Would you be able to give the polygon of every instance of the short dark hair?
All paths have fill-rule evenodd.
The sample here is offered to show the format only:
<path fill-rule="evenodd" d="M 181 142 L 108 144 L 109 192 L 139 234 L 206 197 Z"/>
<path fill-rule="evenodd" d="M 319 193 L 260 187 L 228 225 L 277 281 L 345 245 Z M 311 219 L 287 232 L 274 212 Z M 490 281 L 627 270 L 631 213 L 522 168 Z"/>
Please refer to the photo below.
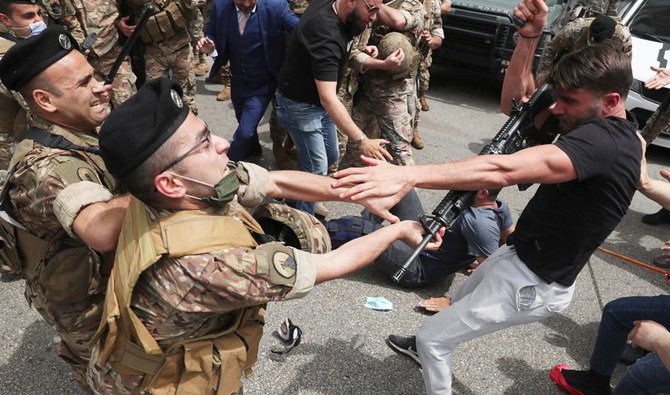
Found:
<path fill-rule="evenodd" d="M 11 3 L 9 1 L 1 0 L 0 1 L 0 13 L 7 15 L 7 16 L 11 16 L 12 12 L 12 8 L 10 6 Z"/>
<path fill-rule="evenodd" d="M 54 84 L 54 82 L 44 76 L 44 71 L 36 76 L 23 87 L 19 91 L 29 106 L 34 107 L 35 105 L 32 93 L 34 90 L 39 89 L 46 91 L 58 97 L 62 96 L 63 92 Z"/>
<path fill-rule="evenodd" d="M 610 43 L 604 43 L 591 45 L 570 53 L 560 59 L 547 78 L 547 82 L 557 89 L 566 90 L 586 89 L 596 94 L 617 93 L 625 99 L 633 79 L 630 59 L 625 54 Z"/>
<path fill-rule="evenodd" d="M 178 152 L 179 138 L 169 138 L 148 158 L 128 173 L 127 175 L 120 179 L 121 184 L 133 195 L 146 204 L 150 205 L 156 202 L 158 196 L 155 190 L 154 183 L 154 178 L 158 175 L 160 170 L 166 166 L 175 159 Z"/>

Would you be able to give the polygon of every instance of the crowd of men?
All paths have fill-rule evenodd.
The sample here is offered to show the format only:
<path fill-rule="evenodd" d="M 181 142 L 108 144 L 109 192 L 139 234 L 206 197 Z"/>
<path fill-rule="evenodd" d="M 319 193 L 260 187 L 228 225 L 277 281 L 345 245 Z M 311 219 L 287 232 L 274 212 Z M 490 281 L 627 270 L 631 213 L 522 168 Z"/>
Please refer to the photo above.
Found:
<path fill-rule="evenodd" d="M 213 0 L 206 28 L 200 2 L 160 1 L 141 32 L 133 29 L 148 4 L 129 4 L 130 11 L 110 2 L 53 2 L 47 8 L 33 0 L 0 0 L 0 21 L 4 26 L 0 79 L 7 99 L 16 103 L 1 124 L 18 139 L 0 199 L 3 269 L 21 274 L 26 279 L 26 298 L 61 338 L 59 354 L 71 367 L 78 384 L 91 393 L 241 393 L 241 376 L 256 363 L 266 303 L 302 297 L 317 284 L 340 277 L 373 263 L 389 276 L 420 242 L 426 230 L 415 218 L 423 209 L 413 188 L 478 191 L 470 206 L 446 236 L 443 228 L 415 261 L 401 286 L 419 286 L 472 264 L 476 269 L 413 337 L 389 336 L 389 346 L 421 363 L 427 393 L 452 393 L 451 358 L 460 343 L 497 330 L 548 318 L 570 305 L 577 276 L 595 250 L 619 224 L 637 189 L 665 204 L 666 187 L 647 180 L 644 151 L 635 120 L 624 108 L 632 76 L 629 53 L 610 41 L 630 40 L 610 17 L 594 17 L 582 45 L 558 47 L 536 79 L 530 67 L 548 15 L 544 0 L 523 0 L 512 12 L 524 23 L 503 84 L 501 109 L 509 114 L 511 102 L 528 100 L 542 81 L 552 85 L 557 101 L 537 118 L 560 133 L 557 141 L 505 155 L 479 156 L 451 163 L 417 166 L 412 159 L 410 145 L 421 140 L 416 131 L 418 109 L 429 109 L 425 98 L 426 82 L 417 89 L 417 75 L 425 75 L 431 51 L 442 43 L 440 12 L 449 8 L 431 1 L 313 0 L 298 19 L 284 0 Z M 217 55 L 211 78 L 228 63 L 231 98 L 239 124 L 231 142 L 212 134 L 195 103 L 195 69 L 203 70 L 202 54 Z M 271 171 L 244 161 L 261 150 L 256 129 L 266 108 L 274 102 L 279 122 L 272 141 L 283 149 L 289 137 L 295 145 L 300 171 Z M 365 206 L 358 233 L 333 247 L 328 229 L 312 215 L 320 201 L 348 201 Z M 611 370 L 593 369 L 582 375 L 560 368 L 551 377 L 568 391 L 585 391 L 597 379 L 598 393 L 609 393 Z M 655 325 L 630 322 L 631 341 L 656 351 L 655 367 L 664 366 L 670 334 Z M 541 184 L 514 226 L 507 206 L 495 197 L 502 187 L 523 183 Z M 121 50 L 121 40 L 140 34 L 142 66 L 126 60 L 111 84 L 102 83 Z M 637 388 L 634 378 L 649 372 L 639 364 L 620 388 Z M 342 153 L 347 167 L 326 178 Z M 670 380 L 657 380 L 653 391 L 667 391 Z M 273 198 L 288 199 L 294 207 L 266 201 Z M 666 322 L 650 313 L 634 319 Z M 375 221 L 372 231 L 362 231 L 366 220 Z M 42 13 L 55 21 L 47 28 Z M 639 341 L 639 333 L 648 333 L 648 342 Z"/>

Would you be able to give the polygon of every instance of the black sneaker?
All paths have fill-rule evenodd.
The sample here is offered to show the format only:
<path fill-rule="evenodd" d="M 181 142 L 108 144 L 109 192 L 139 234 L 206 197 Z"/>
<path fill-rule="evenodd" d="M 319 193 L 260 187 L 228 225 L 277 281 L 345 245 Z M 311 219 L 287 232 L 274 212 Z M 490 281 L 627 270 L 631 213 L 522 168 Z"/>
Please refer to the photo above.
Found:
<path fill-rule="evenodd" d="M 405 337 L 394 335 L 389 335 L 386 341 L 390 348 L 397 352 L 405 355 L 413 359 L 417 363 L 421 365 L 417 351 L 416 346 L 416 336 Z"/>
<path fill-rule="evenodd" d="M 641 219 L 641 222 L 651 225 L 656 225 L 664 223 L 670 223 L 670 212 L 662 207 L 659 211 L 653 214 L 644 215 Z"/>

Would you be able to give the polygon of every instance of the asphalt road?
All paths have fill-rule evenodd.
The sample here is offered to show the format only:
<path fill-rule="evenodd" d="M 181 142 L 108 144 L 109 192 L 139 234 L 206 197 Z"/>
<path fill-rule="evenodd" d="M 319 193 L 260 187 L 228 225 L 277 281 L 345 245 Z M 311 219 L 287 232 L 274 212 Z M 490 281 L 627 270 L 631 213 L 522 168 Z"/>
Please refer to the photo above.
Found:
<path fill-rule="evenodd" d="M 451 293 L 466 277 L 459 273 L 430 288 L 408 291 L 396 287 L 372 269 L 365 269 L 348 277 L 318 286 L 303 300 L 269 304 L 267 323 L 254 376 L 244 380 L 244 393 L 249 394 L 424 394 L 423 380 L 417 365 L 408 358 L 396 354 L 384 344 L 389 333 L 413 335 L 427 317 L 412 309 L 422 298 Z M 468 342 L 457 350 L 454 360 L 455 392 L 461 394 L 558 394 L 562 393 L 548 378 L 549 370 L 558 363 L 587 367 L 602 307 L 610 300 L 629 295 L 654 295 L 668 292 L 662 276 L 597 251 L 579 276 L 572 305 L 562 313 L 542 322 L 512 328 Z M 436 69 L 428 96 L 431 110 L 422 114 L 421 130 L 428 146 L 415 154 L 417 163 L 430 163 L 454 160 L 477 154 L 507 118 L 498 112 L 499 94 L 495 83 L 479 75 Z M 52 331 L 27 304 L 23 296 L 23 282 L 3 275 L 0 293 L 0 394 L 82 393 L 72 379 L 68 368 L 56 355 L 57 343 Z M 638 194 L 622 222 L 604 244 L 606 248 L 644 262 L 650 262 L 663 242 L 670 239 L 670 227 L 641 225 L 640 216 L 657 211 L 659 206 Z M 199 77 L 198 86 L 201 115 L 215 132 L 230 138 L 236 125 L 231 104 L 214 101 L 220 86 L 207 84 Z M 269 351 L 280 343 L 270 335 L 284 317 L 290 317 L 303 331 L 302 343 L 289 354 L 277 355 Z M 523 192 L 509 187 L 502 192 L 516 219 L 535 189 Z M 372 311 L 363 306 L 367 296 L 382 296 L 393 302 L 395 308 L 389 312 Z M 670 167 L 668 151 L 652 149 L 648 155 L 652 172 L 657 178 L 659 166 Z M 270 167 L 274 166 L 266 117 L 259 129 L 265 156 L 261 163 Z M 332 217 L 358 213 L 360 206 L 328 202 Z M 443 196 L 444 192 L 420 191 L 426 210 L 431 210 Z M 619 365 L 614 380 L 623 374 L 624 365 Z"/>

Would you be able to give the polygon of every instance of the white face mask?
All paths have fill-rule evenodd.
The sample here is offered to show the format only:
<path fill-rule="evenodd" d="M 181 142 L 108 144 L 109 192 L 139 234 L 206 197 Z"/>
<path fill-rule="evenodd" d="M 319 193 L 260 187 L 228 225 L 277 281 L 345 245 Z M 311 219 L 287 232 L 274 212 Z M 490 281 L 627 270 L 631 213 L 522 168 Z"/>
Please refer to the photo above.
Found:
<path fill-rule="evenodd" d="M 26 26 L 18 28 L 13 27 L 10 29 L 17 30 L 22 30 L 26 28 L 28 28 L 31 30 L 31 34 L 21 38 L 27 38 L 31 37 L 36 36 L 43 32 L 47 27 L 46 23 L 43 21 L 40 21 L 29 24 L 28 26 Z"/>

